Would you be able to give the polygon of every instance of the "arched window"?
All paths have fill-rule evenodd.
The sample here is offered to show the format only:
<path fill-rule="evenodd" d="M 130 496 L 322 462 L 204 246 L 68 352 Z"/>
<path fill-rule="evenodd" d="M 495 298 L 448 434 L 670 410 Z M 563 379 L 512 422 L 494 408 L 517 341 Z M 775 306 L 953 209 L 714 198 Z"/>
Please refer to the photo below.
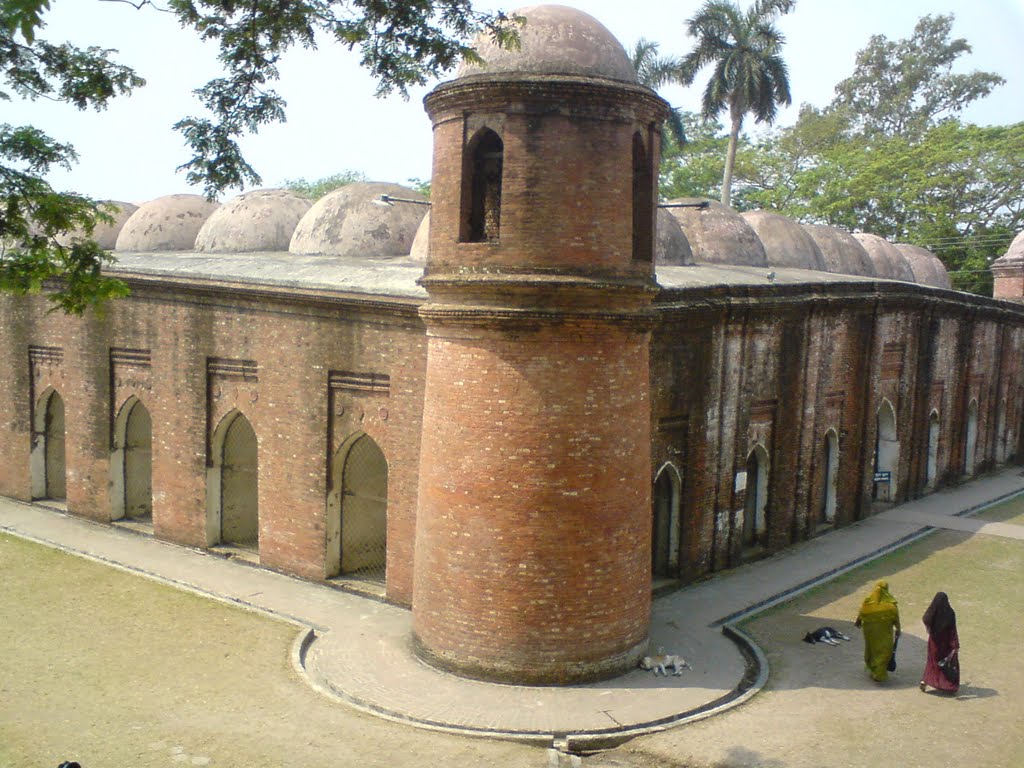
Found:
<path fill-rule="evenodd" d="M 678 577 L 680 544 L 680 511 L 681 479 L 674 465 L 666 464 L 660 470 L 655 482 L 652 527 L 652 578 L 673 578 Z"/>
<path fill-rule="evenodd" d="M 838 455 L 838 437 L 835 429 L 829 429 L 825 435 L 824 448 L 824 457 L 825 461 L 823 474 L 824 486 L 822 517 L 824 523 L 834 523 L 837 501 Z"/>
<path fill-rule="evenodd" d="M 874 484 L 874 495 L 877 500 L 889 502 L 894 499 L 896 489 L 900 447 L 897 435 L 895 412 L 888 399 L 884 399 L 877 412 L 876 425 L 876 449 L 875 460 L 876 480 Z"/>
<path fill-rule="evenodd" d="M 975 457 L 977 445 L 978 409 L 978 400 L 972 399 L 968 407 L 967 415 L 963 472 L 964 476 L 973 476 L 975 472 L 976 461 Z"/>
<path fill-rule="evenodd" d="M 114 520 L 125 518 L 139 520 L 149 519 L 152 513 L 152 425 L 149 412 L 138 398 L 132 396 L 123 405 L 114 423 L 114 449 L 111 456 L 112 516 Z"/>
<path fill-rule="evenodd" d="M 938 412 L 934 410 L 930 413 L 929 422 L 926 474 L 926 486 L 930 488 L 934 486 L 936 482 L 938 473 L 938 448 L 940 432 L 940 422 Z"/>
<path fill-rule="evenodd" d="M 62 397 L 54 390 L 49 388 L 38 400 L 34 414 L 31 456 L 30 455 L 32 497 L 59 500 L 66 499 L 65 438 L 65 410 Z"/>
<path fill-rule="evenodd" d="M 219 424 L 211 440 L 212 463 L 208 472 L 208 540 L 210 544 L 229 544 L 246 549 L 258 550 L 259 536 L 258 492 L 258 447 L 256 435 L 247 418 L 240 411 L 231 411 Z"/>
<path fill-rule="evenodd" d="M 633 137 L 632 146 L 632 210 L 633 260 L 648 262 L 652 261 L 655 223 L 654 212 L 654 180 L 652 167 L 641 135 L 638 131 Z"/>
<path fill-rule="evenodd" d="M 767 543 L 768 462 L 768 455 L 763 446 L 758 445 L 748 454 L 746 469 L 746 492 L 743 515 L 742 542 L 745 548 Z"/>
<path fill-rule="evenodd" d="M 503 162 L 503 141 L 493 130 L 483 129 L 469 143 L 464 164 L 463 186 L 462 193 L 463 212 L 460 240 L 464 242 L 484 242 L 497 241 L 499 237 L 501 205 Z"/>
<path fill-rule="evenodd" d="M 382 584 L 386 578 L 388 467 L 384 455 L 377 443 L 365 433 L 359 433 L 346 441 L 335 455 L 331 467 L 331 485 L 328 497 L 328 534 L 327 571 L 329 576 L 344 575 Z"/>

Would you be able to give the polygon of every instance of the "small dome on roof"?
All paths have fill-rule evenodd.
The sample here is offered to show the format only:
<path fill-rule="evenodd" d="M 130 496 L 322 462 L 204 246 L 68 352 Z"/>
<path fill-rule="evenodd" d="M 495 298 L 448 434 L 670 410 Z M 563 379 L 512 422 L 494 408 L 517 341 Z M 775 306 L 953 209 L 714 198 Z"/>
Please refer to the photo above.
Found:
<path fill-rule="evenodd" d="M 914 274 L 908 262 L 897 248 L 881 237 L 867 233 L 854 233 L 854 236 L 866 250 L 874 265 L 878 277 L 888 279 L 910 282 L 916 282 Z"/>
<path fill-rule="evenodd" d="M 656 223 L 655 265 L 675 266 L 692 265 L 694 261 L 692 250 L 680 223 L 667 209 L 660 208 L 657 210 Z"/>
<path fill-rule="evenodd" d="M 382 195 L 426 202 L 426 198 L 414 190 L 396 184 L 376 182 L 356 182 L 334 190 L 316 202 L 299 222 L 292 236 L 289 251 L 295 254 L 344 256 L 375 258 L 389 258 L 409 255 L 418 228 L 428 209 L 426 205 L 403 202 L 383 203 Z"/>
<path fill-rule="evenodd" d="M 875 267 L 867 251 L 851 233 L 826 225 L 802 225 L 807 234 L 814 240 L 822 255 L 826 270 L 831 273 L 870 277 L 878 276 Z"/>
<path fill-rule="evenodd" d="M 538 5 L 520 8 L 508 15 L 525 17 L 526 23 L 518 27 L 519 47 L 500 47 L 486 31 L 474 41 L 473 46 L 484 63 L 462 62 L 455 76 L 520 74 L 533 75 L 560 75 L 601 78 L 636 83 L 637 79 L 630 59 L 620 42 L 597 20 L 582 11 L 562 5 Z"/>
<path fill-rule="evenodd" d="M 97 206 L 104 212 L 114 218 L 112 223 L 97 221 L 91 237 L 103 250 L 114 250 L 118 235 L 126 222 L 139 207 L 133 203 L 118 201 L 106 201 Z M 77 230 L 58 237 L 58 242 L 64 246 L 69 246 L 75 241 L 83 238 L 83 233 Z"/>
<path fill-rule="evenodd" d="M 186 251 L 193 250 L 197 234 L 209 216 L 219 207 L 218 203 L 210 201 L 201 196 L 192 194 L 176 194 L 158 198 L 139 207 L 123 226 L 116 240 L 116 250 L 135 252 Z"/>
<path fill-rule="evenodd" d="M 913 272 L 917 283 L 934 287 L 949 289 L 951 284 L 945 267 L 939 259 L 929 251 L 919 246 L 904 244 L 896 244 L 895 246 L 903 255 Z"/>
<path fill-rule="evenodd" d="M 291 237 L 299 221 L 312 205 L 311 201 L 289 189 L 254 190 L 238 196 L 223 205 L 209 217 L 199 232 L 195 244 L 195 251 L 229 253 L 279 251 L 287 251 Z"/>
<path fill-rule="evenodd" d="M 415 261 L 425 263 L 428 257 L 430 222 L 430 211 L 428 210 L 416 231 L 409 255 Z"/>
<path fill-rule="evenodd" d="M 693 254 L 694 263 L 721 264 L 748 266 L 768 266 L 764 247 L 753 228 L 732 208 L 719 202 L 692 198 L 669 201 L 668 206 L 679 203 L 704 203 L 704 207 L 670 207 L 666 208 L 680 223 Z"/>
<path fill-rule="evenodd" d="M 754 230 L 760 239 L 765 250 L 769 266 L 785 267 L 822 271 L 826 271 L 826 264 L 818 247 L 814 241 L 798 223 L 779 214 L 762 210 L 743 212 L 742 217 Z"/>
<path fill-rule="evenodd" d="M 1024 260 L 1024 231 L 1022 231 L 1012 241 L 1006 253 L 994 262 L 994 264 L 1014 262 Z"/>

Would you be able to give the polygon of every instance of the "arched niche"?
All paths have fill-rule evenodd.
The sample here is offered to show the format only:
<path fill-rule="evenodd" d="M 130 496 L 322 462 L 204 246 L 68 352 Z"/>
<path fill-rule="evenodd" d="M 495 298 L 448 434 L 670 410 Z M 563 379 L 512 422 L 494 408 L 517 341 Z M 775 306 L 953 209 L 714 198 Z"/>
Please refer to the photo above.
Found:
<path fill-rule="evenodd" d="M 368 581 L 384 583 L 386 577 L 388 476 L 388 465 L 382 450 L 368 434 L 360 432 L 349 437 L 338 450 L 332 460 L 327 504 L 326 557 L 326 571 L 328 576 L 356 577 Z"/>
<path fill-rule="evenodd" d="M 62 500 L 66 499 L 65 416 L 64 401 L 55 389 L 47 388 L 38 399 L 33 414 L 33 424 L 30 463 L 32 499 Z"/>
<path fill-rule="evenodd" d="M 652 525 L 652 579 L 676 578 L 679 574 L 679 557 L 681 549 L 681 526 L 680 513 L 682 481 L 679 471 L 672 463 L 665 463 L 658 472 L 654 485 Z"/>
<path fill-rule="evenodd" d="M 248 419 L 239 410 L 233 410 L 222 419 L 211 437 L 210 463 L 208 467 L 207 498 L 207 539 L 209 545 L 224 544 L 258 551 L 259 542 L 258 443 L 256 435 Z"/>
<path fill-rule="evenodd" d="M 895 409 L 887 398 L 883 398 L 876 415 L 876 440 L 874 498 L 887 503 L 895 498 L 898 472 L 900 445 L 897 433 Z"/>
<path fill-rule="evenodd" d="M 110 461 L 112 520 L 124 519 L 141 520 L 150 519 L 152 514 L 152 421 L 148 410 L 137 397 L 131 396 L 122 406 L 114 422 L 113 448 Z"/>
<path fill-rule="evenodd" d="M 746 463 L 746 489 L 742 525 L 742 546 L 748 548 L 767 544 L 768 522 L 767 518 L 768 498 L 769 457 L 767 451 L 761 444 L 757 444 L 748 455 Z"/>

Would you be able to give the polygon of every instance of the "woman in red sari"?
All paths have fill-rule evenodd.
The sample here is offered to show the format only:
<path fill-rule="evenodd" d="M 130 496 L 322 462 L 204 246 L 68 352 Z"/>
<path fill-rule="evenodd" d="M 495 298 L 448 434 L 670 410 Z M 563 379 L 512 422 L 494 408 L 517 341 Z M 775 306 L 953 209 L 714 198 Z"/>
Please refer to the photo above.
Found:
<path fill-rule="evenodd" d="M 953 693 L 958 692 L 960 675 L 958 655 L 959 645 L 956 623 L 956 615 L 945 592 L 937 592 L 923 618 L 928 634 L 927 662 L 920 685 L 921 691 L 925 691 L 929 686 L 938 690 Z"/>

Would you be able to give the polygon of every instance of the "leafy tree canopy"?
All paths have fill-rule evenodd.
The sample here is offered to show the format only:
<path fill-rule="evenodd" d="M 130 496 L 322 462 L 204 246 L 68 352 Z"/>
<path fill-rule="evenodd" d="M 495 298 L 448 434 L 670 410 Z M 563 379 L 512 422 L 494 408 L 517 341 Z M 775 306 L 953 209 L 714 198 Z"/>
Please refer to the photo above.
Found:
<path fill-rule="evenodd" d="M 333 175 L 310 181 L 303 178 L 285 181 L 282 186 L 315 201 L 334 190 L 352 183 L 368 181 L 366 175 L 360 171 L 346 170 Z"/>
<path fill-rule="evenodd" d="M 223 74 L 194 92 L 206 112 L 183 118 L 177 125 L 193 155 L 181 168 L 190 184 L 202 185 L 207 197 L 261 183 L 260 175 L 242 156 L 238 139 L 268 123 L 285 120 L 285 102 L 272 88 L 282 57 L 293 47 L 313 48 L 325 39 L 359 51 L 362 63 L 377 79 L 379 93 L 402 92 L 446 71 L 462 59 L 479 60 L 468 44 L 469 37 L 485 29 L 502 45 L 516 45 L 519 19 L 474 10 L 469 0 L 165 0 L 165 7 L 151 0 L 121 0 L 139 10 L 147 6 L 172 13 L 181 24 L 218 45 Z M 72 146 L 57 141 L 30 126 L 14 126 L 0 123 L 0 288 L 23 293 L 39 291 L 44 283 L 58 277 L 64 281 L 52 296 L 58 308 L 77 313 L 125 292 L 125 285 L 101 275 L 101 265 L 111 257 L 89 241 L 62 246 L 58 235 L 73 230 L 88 237 L 102 213 L 94 200 L 69 192 L 56 192 L 44 179 L 52 166 L 68 167 L 78 159 Z M 52 0 L 3 0 L 0 9 L 0 100 L 44 98 L 67 103 L 79 109 L 104 109 L 110 100 L 144 85 L 144 81 L 132 68 L 115 62 L 113 50 L 53 43 L 40 37 Z"/>
<path fill-rule="evenodd" d="M 908 133 L 917 136 L 939 120 L 958 116 L 965 107 L 988 94 L 1006 80 L 996 73 L 977 71 L 965 74 L 952 72 L 953 66 L 960 57 L 971 52 L 971 46 L 963 38 L 951 39 L 953 14 L 921 17 L 909 38 L 892 41 L 881 35 L 872 36 L 867 46 L 858 53 L 854 73 L 838 84 L 831 110 L 845 110 L 854 130 L 862 133 L 891 135 Z"/>

